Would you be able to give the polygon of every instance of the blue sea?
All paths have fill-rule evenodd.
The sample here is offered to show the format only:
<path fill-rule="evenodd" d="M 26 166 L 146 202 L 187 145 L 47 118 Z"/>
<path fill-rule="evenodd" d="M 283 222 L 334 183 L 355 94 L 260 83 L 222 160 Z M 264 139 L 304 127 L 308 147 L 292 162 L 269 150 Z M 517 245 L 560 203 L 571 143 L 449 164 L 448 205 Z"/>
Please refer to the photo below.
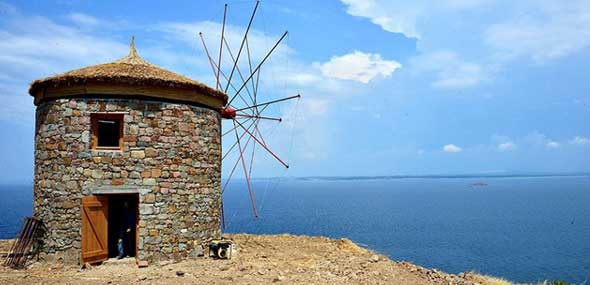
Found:
<path fill-rule="evenodd" d="M 231 182 L 224 195 L 226 232 L 240 232 L 274 234 L 282 233 L 329 236 L 335 238 L 345 237 L 397 260 L 405 260 L 426 267 L 432 267 L 453 273 L 475 270 L 482 273 L 506 278 L 518 282 L 529 282 L 560 279 L 574 283 L 590 282 L 590 175 L 573 176 L 499 176 L 473 177 L 463 176 L 344 178 L 305 178 L 263 179 L 253 181 L 259 218 L 254 218 L 244 181 Z M 0 186 L 0 238 L 13 237 L 18 229 L 17 221 L 31 213 L 31 186 Z"/>

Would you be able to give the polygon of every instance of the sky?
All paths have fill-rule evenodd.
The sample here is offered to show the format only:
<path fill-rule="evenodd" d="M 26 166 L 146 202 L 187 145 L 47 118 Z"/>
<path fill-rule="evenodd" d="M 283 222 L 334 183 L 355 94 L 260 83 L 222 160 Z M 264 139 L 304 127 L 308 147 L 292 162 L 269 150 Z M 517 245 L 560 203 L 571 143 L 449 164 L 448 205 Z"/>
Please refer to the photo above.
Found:
<path fill-rule="evenodd" d="M 253 65 L 257 64 L 287 29 L 288 34 L 261 69 L 259 99 L 270 100 L 301 93 L 301 100 L 285 102 L 268 109 L 266 115 L 284 118 L 283 123 L 263 122 L 261 129 L 269 147 L 291 166 L 287 170 L 265 151 L 257 148 L 252 176 L 340 176 L 519 173 L 526 172 L 590 172 L 590 6 L 584 1 L 499 1 L 485 0 L 395 1 L 376 0 L 276 1 L 269 0 L 260 2 L 249 36 Z M 0 183 L 31 182 L 33 173 L 34 123 L 35 106 L 27 92 L 30 81 L 77 68 L 116 60 L 128 54 L 130 37 L 135 35 L 138 54 L 152 63 L 213 86 L 215 78 L 197 35 L 201 31 L 211 51 L 218 52 L 224 3 L 228 3 L 226 35 L 232 51 L 237 51 L 255 1 L 182 1 L 166 2 L 57 0 L 0 2 L 0 174 Z M 237 158 L 232 154 L 223 163 L 223 176 L 227 176 Z M 224 52 L 223 71 L 231 67 L 228 54 Z M 240 65 L 247 74 L 249 64 L 242 58 Z M 226 150 L 233 140 L 224 137 L 223 145 Z M 225 121 L 222 129 L 232 128 Z"/>

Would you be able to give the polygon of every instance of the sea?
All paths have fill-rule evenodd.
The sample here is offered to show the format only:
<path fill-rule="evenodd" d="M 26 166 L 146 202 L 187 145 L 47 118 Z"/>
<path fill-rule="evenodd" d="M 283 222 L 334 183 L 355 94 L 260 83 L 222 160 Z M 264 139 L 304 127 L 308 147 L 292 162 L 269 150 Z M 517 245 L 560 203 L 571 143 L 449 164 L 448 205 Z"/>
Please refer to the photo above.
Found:
<path fill-rule="evenodd" d="M 254 216 L 246 184 L 243 180 L 231 180 L 224 192 L 225 232 L 232 233 L 319 235 L 334 238 L 348 238 L 360 245 L 384 254 L 397 261 L 407 261 L 429 268 L 435 268 L 452 273 L 472 271 L 504 278 L 517 282 L 535 282 L 547 280 L 561 280 L 577 284 L 590 284 L 590 175 L 499 175 L 477 176 L 464 175 L 448 176 L 434 176 L 329 177 L 255 179 L 252 183 L 258 217 Z M 9 238 L 15 236 L 22 218 L 31 214 L 32 189 L 30 185 L 0 185 L 0 238 Z"/>

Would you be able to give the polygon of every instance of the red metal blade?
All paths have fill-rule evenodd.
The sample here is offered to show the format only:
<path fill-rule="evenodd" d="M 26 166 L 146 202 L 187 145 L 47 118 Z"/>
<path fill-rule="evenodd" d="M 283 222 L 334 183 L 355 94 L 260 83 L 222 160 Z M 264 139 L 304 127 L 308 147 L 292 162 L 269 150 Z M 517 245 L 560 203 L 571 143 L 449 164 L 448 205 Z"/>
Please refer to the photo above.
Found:
<path fill-rule="evenodd" d="M 238 143 L 238 147 L 240 152 L 240 159 L 242 162 L 243 169 L 247 184 L 251 203 L 253 211 L 255 217 L 258 218 L 258 214 L 256 208 L 256 206 L 250 181 L 250 177 L 249 177 L 245 161 L 243 155 L 243 149 L 242 149 L 238 135 L 237 129 L 235 130 L 236 138 Z M 236 123 L 241 124 L 235 120 L 234 121 L 234 125 Z"/>

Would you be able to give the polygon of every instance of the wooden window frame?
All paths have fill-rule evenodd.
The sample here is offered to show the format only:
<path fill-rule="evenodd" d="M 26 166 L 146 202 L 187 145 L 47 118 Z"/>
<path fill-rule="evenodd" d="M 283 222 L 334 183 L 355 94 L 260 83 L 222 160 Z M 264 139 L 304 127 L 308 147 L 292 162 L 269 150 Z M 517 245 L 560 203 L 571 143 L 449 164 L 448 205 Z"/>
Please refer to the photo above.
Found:
<path fill-rule="evenodd" d="M 91 125 L 92 123 L 91 131 L 92 135 L 91 148 L 94 150 L 107 150 L 122 151 L 124 142 L 124 114 L 118 113 L 92 113 L 91 116 Z M 98 146 L 98 120 L 115 120 L 119 121 L 119 147 Z"/>

